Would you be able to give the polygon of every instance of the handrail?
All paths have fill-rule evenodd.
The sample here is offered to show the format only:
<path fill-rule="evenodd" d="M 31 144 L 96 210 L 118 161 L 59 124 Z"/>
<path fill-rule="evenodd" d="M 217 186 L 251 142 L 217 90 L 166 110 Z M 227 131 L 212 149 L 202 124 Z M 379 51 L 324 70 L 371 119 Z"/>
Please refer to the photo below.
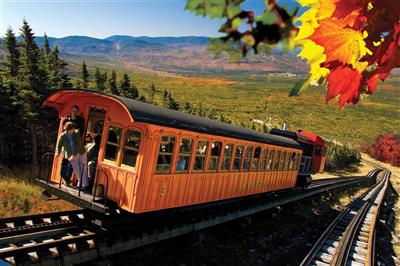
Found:
<path fill-rule="evenodd" d="M 42 169 L 44 162 L 45 158 L 48 157 L 53 156 L 53 159 L 55 155 L 53 152 L 46 152 L 46 153 L 42 155 L 41 160 L 41 162 L 39 168 L 38 179 L 42 180 L 41 179 Z M 47 179 L 46 182 L 49 183 L 50 181 L 50 167 L 48 167 L 47 175 Z M 54 161 L 54 159 L 52 160 Z"/>

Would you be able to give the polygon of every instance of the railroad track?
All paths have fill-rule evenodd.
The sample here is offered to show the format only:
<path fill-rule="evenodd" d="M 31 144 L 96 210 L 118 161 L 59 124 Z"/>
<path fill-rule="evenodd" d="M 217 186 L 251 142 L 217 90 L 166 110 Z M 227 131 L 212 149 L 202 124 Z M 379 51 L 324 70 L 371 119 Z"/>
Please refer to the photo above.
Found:
<path fill-rule="evenodd" d="M 380 169 L 369 172 L 369 176 L 325 180 L 317 181 L 304 190 L 297 190 L 285 191 L 263 194 L 243 199 L 234 199 L 229 201 L 212 203 L 207 206 L 195 206 L 188 209 L 170 211 L 163 213 L 149 213 L 142 215 L 135 215 L 123 213 L 105 216 L 82 210 L 67 212 L 0 219 L 0 265 L 2 259 L 12 264 L 52 265 L 57 264 L 67 265 L 82 263 L 167 239 L 243 217 L 330 190 L 363 183 L 367 184 Z"/>
<path fill-rule="evenodd" d="M 332 222 L 302 262 L 301 265 L 316 265 L 320 266 L 337 265 L 353 265 L 357 266 L 366 265 L 374 265 L 374 249 L 375 227 L 379 212 L 379 209 L 389 182 L 390 172 L 385 171 L 382 179 L 356 200 L 349 206 Z"/>
<path fill-rule="evenodd" d="M 23 264 L 26 262 L 32 263 L 39 262 L 39 258 L 48 257 L 55 257 L 59 256 L 63 253 L 69 252 L 73 253 L 77 249 L 76 245 L 82 243 L 87 240 L 92 240 L 94 246 L 93 238 L 95 234 L 89 230 L 91 223 L 88 212 L 81 210 L 77 210 L 35 215 L 16 217 L 0 219 L 0 256 L 8 262 L 12 264 Z M 91 243 L 88 241 L 89 247 Z"/>

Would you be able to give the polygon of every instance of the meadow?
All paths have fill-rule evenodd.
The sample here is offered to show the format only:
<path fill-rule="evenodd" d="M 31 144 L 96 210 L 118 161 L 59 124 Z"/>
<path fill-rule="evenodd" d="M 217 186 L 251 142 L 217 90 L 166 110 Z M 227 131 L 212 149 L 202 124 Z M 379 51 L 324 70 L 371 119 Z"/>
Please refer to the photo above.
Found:
<path fill-rule="evenodd" d="M 377 135 L 400 132 L 400 77 L 393 77 L 380 84 L 375 94 L 366 96 L 356 105 L 351 105 L 341 110 L 335 99 L 325 104 L 325 87 L 311 87 L 301 95 L 296 97 L 287 97 L 294 83 L 305 77 L 292 77 L 281 75 L 253 75 L 219 76 L 189 77 L 159 74 L 130 73 L 131 80 L 139 88 L 140 94 L 149 97 L 149 85 L 154 84 L 156 88 L 156 101 L 161 103 L 163 91 L 168 90 L 183 108 L 186 101 L 197 107 L 201 106 L 207 109 L 211 109 L 218 115 L 223 115 L 231 120 L 233 124 L 243 125 L 261 130 L 261 126 L 255 124 L 253 127 L 253 119 L 261 120 L 267 122 L 268 127 L 281 127 L 284 122 L 288 122 L 291 130 L 301 129 L 315 132 L 324 138 L 355 146 L 372 142 Z"/>

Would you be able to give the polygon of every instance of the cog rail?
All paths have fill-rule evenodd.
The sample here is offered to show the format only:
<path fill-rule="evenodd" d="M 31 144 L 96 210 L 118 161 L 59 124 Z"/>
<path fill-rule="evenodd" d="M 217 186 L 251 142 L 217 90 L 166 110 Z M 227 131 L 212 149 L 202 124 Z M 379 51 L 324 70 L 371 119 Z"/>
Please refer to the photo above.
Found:
<path fill-rule="evenodd" d="M 354 265 L 358 266 L 365 265 L 374 265 L 374 250 L 375 228 L 376 221 L 378 217 L 380 207 L 389 182 L 389 178 L 391 174 L 389 171 L 385 171 L 382 179 L 356 200 L 349 206 L 333 221 L 320 238 L 309 253 L 300 264 L 301 266 L 308 265 L 328 266 L 329 265 Z"/>

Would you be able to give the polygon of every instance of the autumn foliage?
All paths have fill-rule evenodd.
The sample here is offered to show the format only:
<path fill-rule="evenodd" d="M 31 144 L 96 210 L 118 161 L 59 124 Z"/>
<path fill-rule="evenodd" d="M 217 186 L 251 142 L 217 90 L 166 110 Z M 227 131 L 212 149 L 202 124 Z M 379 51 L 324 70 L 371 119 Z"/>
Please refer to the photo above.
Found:
<path fill-rule="evenodd" d="M 220 30 L 226 36 L 212 39 L 211 49 L 218 54 L 222 51 L 226 51 L 233 59 L 245 54 L 251 49 L 256 53 L 267 46 L 274 50 L 279 43 L 282 51 L 300 48 L 298 56 L 307 60 L 310 66 L 310 79 L 297 82 L 289 95 L 293 96 L 300 94 L 304 89 L 312 85 L 318 85 L 327 84 L 326 102 L 338 96 L 341 107 L 358 102 L 361 94 L 372 94 L 376 89 L 379 79 L 385 80 L 393 68 L 400 66 L 400 10 L 398 0 L 296 0 L 301 6 L 299 13 L 297 8 L 289 9 L 279 2 L 274 0 L 265 0 L 265 9 L 262 14 L 258 15 L 252 10 L 243 10 L 240 5 L 247 0 L 189 0 L 186 8 L 198 15 L 209 16 L 213 18 L 226 18 L 226 22 L 222 24 Z"/>
<path fill-rule="evenodd" d="M 362 93 L 370 94 L 374 93 L 379 79 L 385 80 L 393 68 L 400 66 L 400 11 L 397 0 L 299 0 L 298 3 L 310 8 L 298 18 L 301 24 L 297 40 L 302 44 L 303 50 L 299 55 L 308 60 L 311 66 L 311 78 L 302 85 L 320 85 L 327 80 L 327 88 L 326 101 L 339 96 L 339 103 L 342 107 L 350 103 L 357 103 Z"/>
<path fill-rule="evenodd" d="M 400 166 L 400 133 L 395 134 L 387 134 L 386 136 L 382 135 L 378 136 L 373 144 L 364 146 L 362 150 L 372 157 L 380 161 L 392 164 L 394 166 Z"/>

